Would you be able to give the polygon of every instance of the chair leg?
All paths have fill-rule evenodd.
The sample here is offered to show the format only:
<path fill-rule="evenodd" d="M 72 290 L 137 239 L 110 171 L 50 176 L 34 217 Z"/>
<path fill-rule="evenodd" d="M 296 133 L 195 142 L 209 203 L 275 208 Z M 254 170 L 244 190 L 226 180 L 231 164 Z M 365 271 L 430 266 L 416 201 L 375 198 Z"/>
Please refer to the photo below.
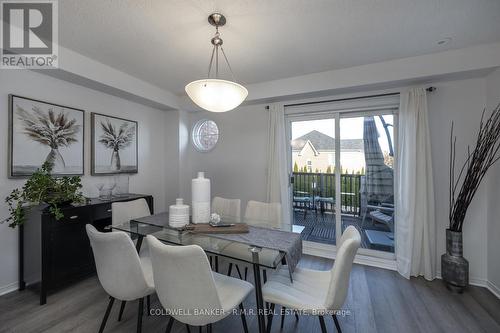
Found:
<path fill-rule="evenodd" d="M 170 317 L 170 319 L 166 328 L 166 332 L 165 330 L 166 333 L 170 333 L 173 325 L 174 319 L 173 317 Z"/>
<path fill-rule="evenodd" d="M 208 333 L 212 333 L 212 324 L 211 323 L 207 325 L 207 327 Z"/>
<path fill-rule="evenodd" d="M 273 314 L 275 306 L 275 304 L 273 303 L 271 303 L 268 316 L 267 330 L 267 333 L 270 333 L 271 331 L 272 322 L 273 318 Z"/>
<path fill-rule="evenodd" d="M 190 328 L 188 324 L 185 324 L 185 326 L 187 330 L 188 333 L 192 333 L 190 331 Z"/>
<path fill-rule="evenodd" d="M 244 303 L 240 303 L 239 307 L 240 309 L 240 314 L 244 331 L 244 333 L 248 333 L 248 328 L 246 320 L 245 312 L 243 304 Z"/>
<path fill-rule="evenodd" d="M 337 317 L 336 314 L 332 314 L 332 317 L 334 321 L 335 325 L 336 328 L 338 333 L 342 333 L 340 325 Z"/>
<path fill-rule="evenodd" d="M 118 321 L 121 321 L 124 310 L 126 303 L 126 301 L 122 301 L 121 303 L 118 319 Z"/>
<path fill-rule="evenodd" d="M 246 282 L 247 279 L 248 267 L 245 267 L 244 274 L 244 279 Z"/>
<path fill-rule="evenodd" d="M 264 268 L 263 270 L 263 282 L 266 283 L 267 281 L 267 272 Z M 267 301 L 265 304 L 266 308 L 269 308 L 269 304 Z"/>
<path fill-rule="evenodd" d="M 216 256 L 214 257 L 215 265 L 215 272 L 218 272 L 219 271 L 219 267 L 218 256 Z"/>
<path fill-rule="evenodd" d="M 199 326 L 199 333 L 202 333 L 202 326 Z"/>
<path fill-rule="evenodd" d="M 317 316 L 319 317 L 320 324 L 322 333 L 327 333 L 326 325 L 325 324 L 324 317 L 321 315 Z"/>
<path fill-rule="evenodd" d="M 233 265 L 233 263 L 230 263 L 229 266 L 227 276 L 231 276 Z"/>
<path fill-rule="evenodd" d="M 236 263 L 235 266 L 237 270 L 238 275 L 240 279 L 244 279 L 243 278 L 239 267 Z"/>
<path fill-rule="evenodd" d="M 285 314 L 286 312 L 286 307 L 282 306 L 281 311 L 281 320 L 280 329 L 283 329 L 284 325 Z"/>
<path fill-rule="evenodd" d="M 144 298 L 140 298 L 142 299 L 139 299 L 138 313 L 137 326 L 137 333 L 141 333 L 142 329 L 142 322 L 143 312 L 144 302 Z"/>
<path fill-rule="evenodd" d="M 112 307 L 115 299 L 116 298 L 110 297 L 108 305 L 99 330 L 99 333 L 102 333 L 104 329 L 108 318 Z"/>
<path fill-rule="evenodd" d="M 150 295 L 148 295 L 147 298 L 147 316 L 150 316 L 151 308 Z"/>

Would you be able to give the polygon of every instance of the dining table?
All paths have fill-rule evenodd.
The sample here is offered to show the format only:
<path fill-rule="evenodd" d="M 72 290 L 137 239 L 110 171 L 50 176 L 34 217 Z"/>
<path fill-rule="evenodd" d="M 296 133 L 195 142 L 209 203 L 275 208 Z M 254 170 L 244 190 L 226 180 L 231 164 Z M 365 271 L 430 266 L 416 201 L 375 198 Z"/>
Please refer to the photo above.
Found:
<path fill-rule="evenodd" d="M 187 228 L 173 228 L 169 226 L 167 211 L 145 217 L 134 219 L 126 223 L 109 226 L 109 229 L 123 231 L 129 234 L 136 242 L 136 250 L 140 251 L 145 236 L 152 235 L 161 241 L 170 245 L 198 245 L 211 257 L 223 257 L 230 261 L 249 265 L 253 267 L 256 304 L 259 333 L 266 332 L 265 316 L 266 308 L 262 293 L 262 286 L 266 278 L 266 270 L 274 270 L 287 263 L 292 282 L 292 273 L 298 262 L 302 253 L 302 241 L 299 233 L 288 230 L 266 227 L 265 221 L 244 220 L 240 223 L 248 224 L 248 231 L 243 233 L 196 233 Z M 218 260 L 215 260 L 214 270 L 218 272 Z M 231 220 L 226 218 L 225 223 L 231 223 Z M 235 224 L 240 219 L 234 218 Z"/>

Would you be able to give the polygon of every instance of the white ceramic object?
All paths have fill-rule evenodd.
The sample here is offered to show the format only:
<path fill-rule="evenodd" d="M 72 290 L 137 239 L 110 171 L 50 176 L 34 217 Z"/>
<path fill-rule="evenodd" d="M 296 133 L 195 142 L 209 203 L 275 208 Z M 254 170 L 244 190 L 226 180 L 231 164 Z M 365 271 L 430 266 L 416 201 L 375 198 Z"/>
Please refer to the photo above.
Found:
<path fill-rule="evenodd" d="M 169 226 L 175 228 L 181 228 L 189 223 L 189 206 L 184 204 L 182 198 L 176 198 L 176 204 L 169 207 Z"/>
<path fill-rule="evenodd" d="M 216 213 L 212 213 L 210 218 L 210 222 L 216 224 L 220 223 L 221 219 L 220 215 Z"/>
<path fill-rule="evenodd" d="M 210 208 L 211 204 L 210 187 L 210 180 L 204 177 L 204 172 L 198 172 L 198 177 L 192 180 L 192 223 L 208 223 L 210 220 Z"/>

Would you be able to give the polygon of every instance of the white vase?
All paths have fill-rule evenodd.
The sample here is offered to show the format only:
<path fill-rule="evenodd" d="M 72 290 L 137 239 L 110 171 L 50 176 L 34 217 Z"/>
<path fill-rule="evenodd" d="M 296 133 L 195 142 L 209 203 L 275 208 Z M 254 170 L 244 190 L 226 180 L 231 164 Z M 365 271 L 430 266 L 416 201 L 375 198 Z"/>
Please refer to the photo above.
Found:
<path fill-rule="evenodd" d="M 189 223 L 189 206 L 184 204 L 182 198 L 176 198 L 176 204 L 169 207 L 169 226 L 175 228 L 181 228 Z"/>
<path fill-rule="evenodd" d="M 210 220 L 210 180 L 204 177 L 204 172 L 198 172 L 198 177 L 192 180 L 192 223 L 208 223 Z"/>

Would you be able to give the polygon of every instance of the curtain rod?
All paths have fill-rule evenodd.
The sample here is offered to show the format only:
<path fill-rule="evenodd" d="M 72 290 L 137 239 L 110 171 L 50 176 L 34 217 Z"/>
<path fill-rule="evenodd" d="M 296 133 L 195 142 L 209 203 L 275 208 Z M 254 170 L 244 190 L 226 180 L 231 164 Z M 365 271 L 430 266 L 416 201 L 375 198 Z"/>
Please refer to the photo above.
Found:
<path fill-rule="evenodd" d="M 398 92 L 396 93 L 387 93 L 381 94 L 371 95 L 356 97 L 351 97 L 338 99 L 319 101 L 307 102 L 290 104 L 286 104 L 284 105 L 285 107 L 298 106 L 311 105 L 324 103 L 344 101 L 362 99 L 379 97 L 392 96 L 399 95 L 400 93 Z M 436 88 L 432 86 L 427 88 L 426 89 L 427 92 L 432 92 L 436 90 Z M 268 104 L 265 108 L 265 109 L 269 109 L 269 105 Z"/>

